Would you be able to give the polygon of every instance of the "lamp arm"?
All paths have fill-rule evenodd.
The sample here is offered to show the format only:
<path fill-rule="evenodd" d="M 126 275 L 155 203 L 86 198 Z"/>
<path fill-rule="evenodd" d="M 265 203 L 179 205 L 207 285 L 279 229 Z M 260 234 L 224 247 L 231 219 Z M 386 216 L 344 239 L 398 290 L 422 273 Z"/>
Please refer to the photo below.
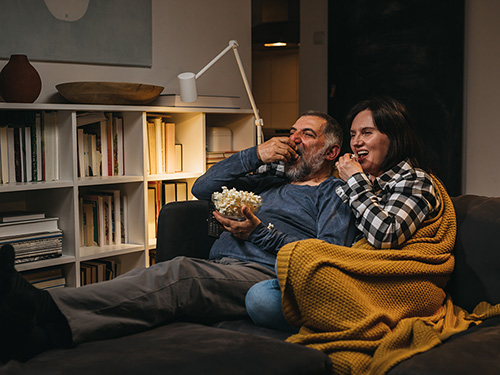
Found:
<path fill-rule="evenodd" d="M 195 78 L 197 79 L 212 66 L 230 50 L 233 46 L 235 43 L 237 47 L 237 45 L 236 41 L 231 40 L 226 48 L 222 51 L 212 60 L 202 69 L 196 74 Z"/>
<path fill-rule="evenodd" d="M 261 144 L 263 141 L 263 136 L 262 132 L 263 122 L 258 113 L 254 99 L 242 64 L 239 54 L 237 50 L 238 44 L 234 41 L 231 42 L 235 42 L 233 49 L 234 54 L 242 77 L 247 94 L 249 98 L 252 109 L 254 113 L 255 119 L 255 124 L 257 128 L 257 144 Z"/>
<path fill-rule="evenodd" d="M 228 46 L 223 50 L 212 60 L 202 69 L 195 75 L 195 79 L 197 79 L 203 74 L 221 58 L 232 48 L 244 83 L 247 94 L 248 95 L 255 118 L 255 124 L 257 128 L 257 144 L 261 144 L 263 141 L 263 133 L 262 129 L 263 125 L 263 121 L 258 114 L 257 108 L 243 67 L 239 54 L 237 50 L 238 44 L 236 40 L 230 40 Z"/>

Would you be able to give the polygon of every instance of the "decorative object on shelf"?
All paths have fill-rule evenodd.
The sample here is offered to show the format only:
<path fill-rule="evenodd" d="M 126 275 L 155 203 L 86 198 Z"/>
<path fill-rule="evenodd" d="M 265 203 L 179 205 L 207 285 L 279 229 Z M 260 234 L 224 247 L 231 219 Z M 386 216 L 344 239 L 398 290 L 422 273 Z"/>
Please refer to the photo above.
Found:
<path fill-rule="evenodd" d="M 185 72 L 178 75 L 178 78 L 180 90 L 180 98 L 182 101 L 187 103 L 196 101 L 198 97 L 197 93 L 196 80 L 230 50 L 233 50 L 243 82 L 253 110 L 255 118 L 255 124 L 257 128 L 257 144 L 263 143 L 263 121 L 260 117 L 245 73 L 239 54 L 237 50 L 238 44 L 236 40 L 230 40 L 228 46 L 222 51 L 200 71 L 196 74 L 189 72 Z"/>
<path fill-rule="evenodd" d="M 35 68 L 30 63 L 26 55 L 19 55 L 11 55 L 9 60 L 0 73 L 0 94 L 6 102 L 33 103 L 38 97 L 41 91 L 42 83 L 40 76 Z"/>
<path fill-rule="evenodd" d="M 56 85 L 56 88 L 63 97 L 72 103 L 87 104 L 129 105 L 140 104 L 145 104 L 149 103 L 158 97 L 163 90 L 163 87 L 154 85 L 134 83 L 108 82 L 70 82 Z"/>

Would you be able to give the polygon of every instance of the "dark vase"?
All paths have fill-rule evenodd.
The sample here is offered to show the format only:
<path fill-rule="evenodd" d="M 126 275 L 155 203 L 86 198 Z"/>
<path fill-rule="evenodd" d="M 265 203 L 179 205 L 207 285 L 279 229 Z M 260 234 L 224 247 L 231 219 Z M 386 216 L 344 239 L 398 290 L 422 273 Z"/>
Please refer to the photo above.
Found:
<path fill-rule="evenodd" d="M 9 60 L 0 73 L 0 94 L 6 102 L 33 103 L 38 97 L 41 91 L 42 84 L 41 79 L 37 71 L 30 63 L 26 55 L 11 55 Z"/>

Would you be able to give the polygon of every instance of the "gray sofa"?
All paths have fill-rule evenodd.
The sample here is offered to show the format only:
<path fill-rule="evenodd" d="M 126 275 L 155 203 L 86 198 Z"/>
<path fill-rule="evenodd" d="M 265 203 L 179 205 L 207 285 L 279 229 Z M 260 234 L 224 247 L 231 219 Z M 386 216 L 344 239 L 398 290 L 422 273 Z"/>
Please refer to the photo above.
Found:
<path fill-rule="evenodd" d="M 12 361 L 0 366 L 0 374 L 117 374 L 288 374 L 331 374 L 331 363 L 329 357 L 318 351 L 285 342 L 285 333 L 254 326 L 249 320 L 236 320 L 206 325 L 193 322 L 176 322 L 144 332 L 116 339 L 86 343 L 70 349 L 56 349 L 41 354 L 25 363 Z M 489 198 L 469 195 L 453 198 L 457 214 L 458 232 L 455 248 L 456 266 L 447 288 L 458 305 L 469 310 L 482 300 L 500 304 L 500 242 L 497 230 L 500 234 L 500 198 Z M 500 318 L 495 318 L 448 339 L 444 344 L 429 351 L 415 356 L 399 364 L 390 371 L 389 375 L 476 374 L 500 374 Z M 208 203 L 203 201 L 176 202 L 165 206 L 160 213 L 157 248 L 157 261 L 164 261 L 179 255 L 184 255 L 203 258 L 207 256 L 209 247 L 214 239 L 207 235 Z"/>

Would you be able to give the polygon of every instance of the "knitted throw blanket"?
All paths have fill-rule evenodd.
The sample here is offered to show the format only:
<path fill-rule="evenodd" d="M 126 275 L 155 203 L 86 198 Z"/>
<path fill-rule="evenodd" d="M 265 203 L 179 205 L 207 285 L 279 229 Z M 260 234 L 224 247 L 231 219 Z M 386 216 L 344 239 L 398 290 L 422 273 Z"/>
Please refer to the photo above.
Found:
<path fill-rule="evenodd" d="M 376 250 L 363 239 L 350 248 L 331 244 L 315 239 L 300 241 L 286 245 L 278 253 L 278 276 L 282 291 L 282 303 L 285 316 L 290 323 L 300 327 L 299 333 L 290 337 L 288 341 L 305 345 L 327 353 L 333 361 L 334 374 L 384 374 L 393 366 L 417 353 L 425 351 L 439 344 L 447 337 L 468 328 L 471 323 L 479 323 L 487 317 L 500 314 L 500 305 L 492 307 L 486 303 L 480 304 L 471 315 L 454 305 L 443 289 L 454 267 L 453 249 L 456 235 L 456 220 L 452 202 L 441 183 L 434 179 L 441 197 L 441 211 L 436 217 L 425 222 L 409 241 L 405 242 L 400 249 Z"/>

